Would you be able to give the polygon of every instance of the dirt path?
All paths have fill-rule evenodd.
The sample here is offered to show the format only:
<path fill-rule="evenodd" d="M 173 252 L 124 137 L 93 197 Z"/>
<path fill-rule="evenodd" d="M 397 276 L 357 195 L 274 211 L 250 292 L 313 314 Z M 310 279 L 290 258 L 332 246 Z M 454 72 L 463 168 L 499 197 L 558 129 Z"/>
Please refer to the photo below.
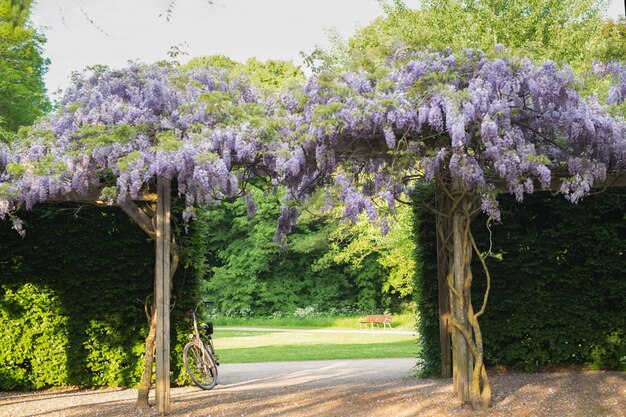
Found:
<path fill-rule="evenodd" d="M 493 407 L 486 413 L 473 413 L 467 408 L 458 406 L 453 396 L 450 380 L 433 379 L 417 380 L 410 377 L 414 359 L 375 359 L 222 365 L 220 369 L 220 385 L 211 391 L 203 391 L 193 387 L 173 388 L 172 393 L 172 416 L 338 416 L 403 416 L 553 417 L 624 417 L 626 408 L 626 374 L 617 372 L 572 372 L 537 374 L 498 374 L 491 377 L 494 394 Z M 46 391 L 33 393 L 0 393 L 0 416 L 20 417 L 33 416 L 157 416 L 155 409 L 141 412 L 132 409 L 136 390 L 101 390 Z"/>

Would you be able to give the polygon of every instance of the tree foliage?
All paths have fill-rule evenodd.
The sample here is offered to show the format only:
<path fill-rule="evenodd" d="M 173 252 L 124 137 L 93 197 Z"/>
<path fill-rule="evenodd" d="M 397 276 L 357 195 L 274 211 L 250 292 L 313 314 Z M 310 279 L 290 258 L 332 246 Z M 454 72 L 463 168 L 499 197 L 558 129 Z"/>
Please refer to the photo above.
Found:
<path fill-rule="evenodd" d="M 401 233 L 401 227 L 406 227 L 406 210 L 402 210 L 402 221 L 385 236 L 366 219 L 355 224 L 340 221 L 338 217 L 329 213 L 321 217 L 304 212 L 288 239 L 289 249 L 285 250 L 275 244 L 272 240 L 276 232 L 276 219 L 280 213 L 280 197 L 275 195 L 263 195 L 257 191 L 255 197 L 258 209 L 254 217 L 249 217 L 244 201 L 228 202 L 206 210 L 198 210 L 199 221 L 206 228 L 207 252 L 207 272 L 205 291 L 207 296 L 217 301 L 217 308 L 222 314 L 251 315 L 264 315 L 289 313 L 299 308 L 313 307 L 318 311 L 368 311 L 401 310 L 411 300 L 413 264 L 406 254 L 406 247 L 412 247 L 410 236 Z M 398 246 L 399 243 L 406 239 L 409 244 Z"/>
<path fill-rule="evenodd" d="M 241 63 L 221 55 L 212 55 L 214 56 L 200 57 L 192 59 L 184 66 L 188 68 L 219 68 L 227 71 L 233 78 L 244 77 L 255 86 L 263 88 L 276 90 L 294 83 L 301 82 L 305 79 L 301 69 L 289 61 L 275 60 L 260 61 L 254 58 L 248 59 L 245 63 Z"/>
<path fill-rule="evenodd" d="M 388 225 L 388 229 L 384 230 L 371 223 L 366 216 L 360 216 L 356 222 L 343 221 L 337 227 L 333 228 L 330 234 L 330 251 L 324 255 L 324 259 L 337 263 L 343 263 L 351 265 L 360 270 L 367 269 L 367 258 L 374 255 L 379 263 L 387 272 L 382 287 L 382 293 L 390 295 L 395 295 L 408 302 L 413 293 L 413 284 L 416 267 L 416 261 L 413 255 L 416 251 L 409 206 L 398 206 L 396 218 Z"/>
<path fill-rule="evenodd" d="M 22 126 L 28 126 L 38 117 L 45 113 L 50 107 L 46 94 L 43 78 L 48 66 L 48 60 L 42 57 L 42 48 L 45 38 L 30 25 L 29 20 L 32 1 L 1 0 L 0 5 L 0 137 L 6 141 Z"/>
<path fill-rule="evenodd" d="M 605 48 L 607 34 L 615 35 L 615 30 L 610 25 L 603 27 L 603 13 L 606 9 L 606 1 L 584 0 L 535 0 L 522 2 L 506 0 L 474 0 L 470 1 L 452 0 L 429 0 L 422 2 L 420 10 L 409 9 L 400 0 L 386 6 L 386 16 L 378 19 L 360 30 L 343 46 L 335 46 L 334 51 L 317 50 L 313 57 L 320 58 L 317 64 L 323 67 L 341 66 L 353 69 L 362 68 L 372 72 L 391 57 L 411 51 L 452 49 L 455 53 L 465 48 L 479 49 L 486 52 L 494 51 L 497 45 L 504 45 L 511 53 L 534 58 L 539 61 L 549 59 L 561 64 L 569 64 L 580 76 L 583 71 L 590 70 L 593 60 L 618 52 L 612 46 L 610 52 Z M 618 39 L 612 35 L 613 43 L 617 45 Z"/>

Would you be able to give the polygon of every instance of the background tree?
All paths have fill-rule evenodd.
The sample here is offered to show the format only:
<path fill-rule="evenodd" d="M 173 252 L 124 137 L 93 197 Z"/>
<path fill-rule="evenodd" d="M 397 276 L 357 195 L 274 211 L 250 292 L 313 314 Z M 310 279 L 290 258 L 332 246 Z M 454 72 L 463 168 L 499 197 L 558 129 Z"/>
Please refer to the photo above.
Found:
<path fill-rule="evenodd" d="M 185 64 L 185 68 L 219 68 L 224 70 L 234 78 L 240 77 L 244 77 L 251 83 L 259 88 L 274 90 L 282 88 L 294 83 L 303 82 L 305 78 L 301 69 L 289 61 L 275 60 L 260 61 L 255 58 L 248 59 L 244 64 L 222 55 L 214 55 L 212 56 L 200 57 L 192 58 L 189 62 Z"/>
<path fill-rule="evenodd" d="M 415 249 L 411 234 L 405 233 L 403 227 L 411 227 L 408 207 L 399 208 L 398 221 L 391 224 L 390 230 L 384 235 L 366 219 L 360 219 L 357 223 L 341 220 L 338 210 L 319 215 L 319 195 L 310 203 L 287 239 L 288 250 L 277 245 L 272 241 L 276 231 L 276 219 L 280 214 L 283 189 L 276 195 L 253 190 L 257 209 L 254 216 L 249 216 L 245 201 L 240 200 L 197 211 L 199 220 L 206 228 L 207 256 L 205 292 L 209 298 L 216 300 L 216 307 L 222 314 L 247 316 L 292 313 L 299 308 L 312 308 L 317 312 L 350 312 L 355 311 L 372 312 L 388 310 L 396 312 L 406 309 L 411 301 L 413 276 L 415 269 L 411 250 Z"/>
<path fill-rule="evenodd" d="M 45 38 L 30 25 L 29 21 L 32 3 L 30 0 L 0 0 L 0 139 L 8 141 L 21 126 L 27 126 L 51 108 L 47 97 L 43 76 L 47 70 L 48 62 L 42 55 L 42 48 Z"/>
<path fill-rule="evenodd" d="M 403 54 L 426 49 L 433 50 L 475 48 L 486 52 L 493 51 L 497 45 L 502 45 L 513 54 L 532 57 L 537 60 L 549 59 L 561 64 L 566 63 L 572 67 L 578 75 L 589 70 L 599 51 L 605 47 L 607 33 L 615 34 L 615 28 L 605 27 L 603 13 L 607 6 L 607 1 L 587 0 L 531 0 L 522 2 L 509 0 L 474 0 L 470 1 L 452 0 L 427 0 L 422 2 L 420 10 L 408 9 L 401 0 L 395 0 L 385 6 L 386 14 L 360 30 L 343 45 L 341 38 L 333 37 L 334 47 L 330 50 L 317 50 L 309 60 L 311 64 L 317 63 L 318 68 L 341 67 L 354 70 L 365 69 L 372 72 L 392 56 L 396 59 Z"/>

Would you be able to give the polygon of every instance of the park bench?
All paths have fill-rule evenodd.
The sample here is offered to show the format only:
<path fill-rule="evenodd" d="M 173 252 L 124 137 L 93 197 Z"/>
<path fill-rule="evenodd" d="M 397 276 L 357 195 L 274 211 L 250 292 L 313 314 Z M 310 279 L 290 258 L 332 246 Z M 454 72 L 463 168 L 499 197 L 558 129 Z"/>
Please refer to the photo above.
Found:
<path fill-rule="evenodd" d="M 377 329 L 381 323 L 383 326 L 383 330 L 387 325 L 391 330 L 391 322 L 394 316 L 390 315 L 367 315 L 364 317 L 358 319 L 357 323 L 360 330 L 364 324 L 367 329 L 367 324 L 371 324 L 372 330 L 376 325 Z"/>

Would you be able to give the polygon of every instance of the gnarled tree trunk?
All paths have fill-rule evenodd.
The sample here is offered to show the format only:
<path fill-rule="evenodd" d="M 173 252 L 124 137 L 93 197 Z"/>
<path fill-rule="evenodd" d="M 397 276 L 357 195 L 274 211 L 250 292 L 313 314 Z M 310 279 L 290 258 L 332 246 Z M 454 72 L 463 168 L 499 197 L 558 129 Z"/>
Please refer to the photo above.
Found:
<path fill-rule="evenodd" d="M 149 332 L 146 338 L 145 345 L 144 367 L 138 387 L 138 396 L 135 405 L 136 408 L 148 408 L 149 406 L 148 398 L 152 382 L 153 366 L 155 350 L 156 332 L 156 310 L 154 304 L 150 307 L 148 307 L 148 300 L 146 300 L 146 311 L 150 311 L 148 320 L 149 324 Z"/>
<path fill-rule="evenodd" d="M 444 206 L 446 211 L 438 214 L 451 220 L 451 227 L 448 231 L 438 230 L 447 252 L 448 264 L 448 274 L 447 278 L 450 297 L 451 316 L 450 321 L 452 335 L 453 379 L 455 394 L 464 403 L 470 403 L 474 409 L 484 409 L 489 406 L 491 399 L 491 390 L 483 360 L 483 341 L 478 319 L 485 311 L 490 285 L 490 277 L 483 257 L 478 249 L 471 232 L 471 220 L 480 212 L 476 195 L 465 188 L 457 181 L 450 183 L 441 180 L 438 185 L 448 200 Z M 473 253 L 478 256 L 485 270 L 488 282 L 481 309 L 475 313 L 472 305 L 471 294 L 472 275 L 471 262 Z"/>

